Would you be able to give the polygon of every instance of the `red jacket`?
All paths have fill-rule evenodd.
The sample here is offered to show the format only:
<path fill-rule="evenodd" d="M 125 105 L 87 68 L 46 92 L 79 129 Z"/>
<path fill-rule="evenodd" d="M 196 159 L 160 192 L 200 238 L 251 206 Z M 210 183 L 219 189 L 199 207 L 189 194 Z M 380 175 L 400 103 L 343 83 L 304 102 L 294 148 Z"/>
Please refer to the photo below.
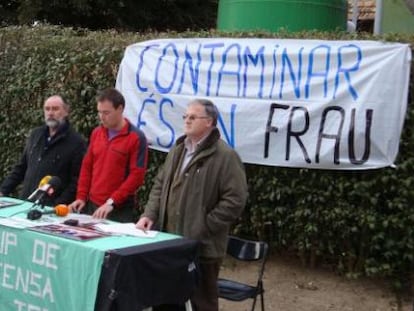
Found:
<path fill-rule="evenodd" d="M 97 127 L 92 132 L 88 149 L 82 163 L 77 190 L 77 199 L 88 200 L 99 206 L 105 203 L 108 198 L 113 198 L 115 207 L 121 205 L 130 196 L 134 195 L 135 191 L 144 183 L 144 178 L 146 171 L 148 154 L 147 141 L 144 133 L 131 124 L 126 118 L 126 124 L 117 135 L 110 140 L 108 138 L 108 130 L 102 126 Z"/>

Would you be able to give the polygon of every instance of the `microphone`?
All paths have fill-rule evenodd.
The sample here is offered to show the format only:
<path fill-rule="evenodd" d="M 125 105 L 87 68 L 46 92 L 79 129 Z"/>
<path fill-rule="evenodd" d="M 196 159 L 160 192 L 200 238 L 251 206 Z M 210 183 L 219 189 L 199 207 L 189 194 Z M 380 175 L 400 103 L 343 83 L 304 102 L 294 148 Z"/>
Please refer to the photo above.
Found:
<path fill-rule="evenodd" d="M 28 200 L 35 200 L 33 205 L 37 205 L 43 201 L 45 195 L 52 196 L 57 190 L 61 185 L 61 181 L 59 177 L 55 176 L 48 176 L 50 175 L 43 177 L 39 184 L 39 187 L 29 196 Z"/>
<path fill-rule="evenodd" d="M 43 214 L 44 215 L 49 214 L 54 214 L 58 216 L 63 217 L 67 215 L 70 211 L 69 207 L 67 205 L 63 204 L 59 204 L 54 207 L 53 210 L 47 211 L 43 211 L 43 212 L 37 209 L 30 210 L 27 214 L 27 218 L 30 220 L 36 220 L 41 218 Z"/>
<path fill-rule="evenodd" d="M 41 188 L 48 184 L 52 177 L 53 176 L 47 175 L 40 180 L 38 187 L 34 192 L 33 191 L 30 195 L 27 199 L 27 200 L 31 201 L 38 196 Z"/>

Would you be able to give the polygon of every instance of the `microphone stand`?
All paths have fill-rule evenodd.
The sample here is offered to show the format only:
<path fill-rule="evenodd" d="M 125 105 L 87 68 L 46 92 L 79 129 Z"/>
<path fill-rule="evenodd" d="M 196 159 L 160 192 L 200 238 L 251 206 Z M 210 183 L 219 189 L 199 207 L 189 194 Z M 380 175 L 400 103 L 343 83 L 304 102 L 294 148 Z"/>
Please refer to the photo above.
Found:
<path fill-rule="evenodd" d="M 44 197 L 41 195 L 32 205 L 30 209 L 28 210 L 27 214 L 27 218 L 31 220 L 35 220 L 40 218 L 43 212 L 45 206 L 44 201 Z M 35 207 L 40 207 L 38 208 Z"/>

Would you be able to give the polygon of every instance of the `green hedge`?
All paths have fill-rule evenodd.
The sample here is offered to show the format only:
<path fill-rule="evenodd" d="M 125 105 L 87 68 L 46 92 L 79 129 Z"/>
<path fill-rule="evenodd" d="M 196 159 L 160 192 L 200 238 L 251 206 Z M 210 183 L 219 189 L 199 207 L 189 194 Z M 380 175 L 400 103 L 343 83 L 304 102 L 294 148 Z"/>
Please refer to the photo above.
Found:
<path fill-rule="evenodd" d="M 406 118 L 396 167 L 359 172 L 312 170 L 246 165 L 250 195 L 247 210 L 233 231 L 242 235 L 267 239 L 272 242 L 273 250 L 296 252 L 306 264 L 328 263 L 335 266 L 337 270 L 352 276 L 366 275 L 392 277 L 395 286 L 400 286 L 414 275 L 414 133 L 414 107 L 410 96 L 410 104 Z M 44 98 L 53 93 L 63 94 L 72 105 L 71 119 L 76 128 L 87 138 L 97 122 L 94 97 L 96 90 L 115 84 L 117 69 L 126 46 L 135 42 L 162 37 L 262 37 L 351 40 L 356 39 L 384 40 L 414 43 L 414 36 L 391 35 L 377 38 L 367 34 L 325 33 L 307 32 L 293 34 L 281 32 L 274 34 L 257 32 L 239 33 L 218 33 L 213 31 L 201 33 L 141 33 L 93 32 L 63 28 L 43 26 L 34 28 L 16 27 L 0 28 L 0 96 L 1 100 L 0 121 L 0 178 L 4 177 L 19 156 L 30 129 L 43 122 L 42 105 Z M 154 176 L 165 155 L 159 152 L 152 151 L 150 155 L 150 166 L 146 183 L 139 193 L 141 204 L 145 202 Z M 414 95 L 412 78 L 409 92 Z"/>

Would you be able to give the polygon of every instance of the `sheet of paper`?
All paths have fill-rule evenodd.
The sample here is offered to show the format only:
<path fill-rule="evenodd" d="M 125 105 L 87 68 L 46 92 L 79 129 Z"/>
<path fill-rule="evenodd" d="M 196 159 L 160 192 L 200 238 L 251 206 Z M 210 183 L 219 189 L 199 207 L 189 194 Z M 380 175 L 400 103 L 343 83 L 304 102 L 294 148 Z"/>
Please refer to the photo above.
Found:
<path fill-rule="evenodd" d="M 70 213 L 66 216 L 62 217 L 58 217 L 60 223 L 61 221 L 62 223 L 67 220 L 70 219 L 78 220 L 79 224 L 79 225 L 92 224 L 106 223 L 108 222 L 104 219 L 93 218 L 91 215 L 75 213 Z"/>
<path fill-rule="evenodd" d="M 84 226 L 89 225 L 91 226 L 100 223 L 107 223 L 107 221 L 103 219 L 92 218 L 92 216 L 84 214 L 71 213 L 64 217 L 58 217 L 55 215 L 51 215 L 47 214 L 36 220 L 30 220 L 24 217 L 16 216 L 1 218 L 0 216 L 0 225 L 16 228 L 28 228 L 41 225 L 52 224 L 58 224 L 63 222 L 68 219 L 75 219 L 79 221 L 79 226 Z"/>
<path fill-rule="evenodd" d="M 156 236 L 158 232 L 159 231 L 151 231 L 153 230 L 145 231 L 136 228 L 134 223 L 115 223 L 113 224 L 98 224 L 94 225 L 95 228 L 104 232 L 123 235 L 134 236 L 146 238 L 152 238 Z"/>
<path fill-rule="evenodd" d="M 14 217 L 0 218 L 0 225 L 21 229 L 24 228 L 28 228 L 46 224 L 50 224 L 54 222 L 52 222 L 44 219 L 41 219 L 33 221 L 26 218 L 18 217 L 12 216 Z"/>

